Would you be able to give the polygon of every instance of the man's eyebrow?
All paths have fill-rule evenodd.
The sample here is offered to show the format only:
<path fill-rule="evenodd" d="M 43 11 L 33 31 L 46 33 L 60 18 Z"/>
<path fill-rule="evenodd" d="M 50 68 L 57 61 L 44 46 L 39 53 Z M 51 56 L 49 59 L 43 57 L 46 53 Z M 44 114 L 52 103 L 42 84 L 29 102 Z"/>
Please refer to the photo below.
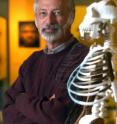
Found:
<path fill-rule="evenodd" d="M 46 9 L 42 9 L 40 8 L 37 10 L 42 11 L 46 11 Z"/>
<path fill-rule="evenodd" d="M 59 9 L 53 9 L 53 11 L 62 11 Z"/>
<path fill-rule="evenodd" d="M 54 9 L 51 11 L 57 11 L 61 12 L 61 9 Z M 42 11 L 46 11 L 46 9 L 42 9 L 40 8 L 37 10 Z"/>

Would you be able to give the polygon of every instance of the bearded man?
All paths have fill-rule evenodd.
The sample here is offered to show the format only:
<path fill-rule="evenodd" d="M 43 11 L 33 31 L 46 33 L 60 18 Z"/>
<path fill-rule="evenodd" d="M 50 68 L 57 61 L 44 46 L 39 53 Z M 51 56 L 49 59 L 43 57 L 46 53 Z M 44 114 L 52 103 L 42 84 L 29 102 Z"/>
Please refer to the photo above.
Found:
<path fill-rule="evenodd" d="M 74 5 L 73 0 L 35 0 L 34 6 L 35 18 L 35 23 L 41 36 L 45 39 L 46 44 L 46 48 L 40 51 L 34 52 L 21 66 L 19 72 L 19 76 L 11 87 L 7 90 L 6 95 L 6 100 L 3 112 L 3 118 L 4 124 L 64 124 L 70 114 L 71 109 L 74 104 L 70 99 L 67 92 L 67 81 L 72 71 L 81 63 L 88 52 L 88 48 L 78 42 L 73 36 L 70 31 L 71 25 L 73 22 L 75 13 L 75 9 Z M 79 105 L 77 105 L 77 118 L 80 114 L 83 108 Z M 75 119 L 73 119 L 72 123 L 74 123 Z M 69 124 L 72 122 L 68 122 Z"/>

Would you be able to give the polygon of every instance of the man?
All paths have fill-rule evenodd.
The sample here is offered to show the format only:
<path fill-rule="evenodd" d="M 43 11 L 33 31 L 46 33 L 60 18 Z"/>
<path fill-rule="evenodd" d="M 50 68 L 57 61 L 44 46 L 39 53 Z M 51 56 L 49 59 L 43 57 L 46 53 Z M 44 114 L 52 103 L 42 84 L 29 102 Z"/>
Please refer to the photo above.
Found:
<path fill-rule="evenodd" d="M 76 39 L 72 35 L 70 32 L 70 28 L 74 18 L 74 5 L 72 0 L 36 0 L 34 5 L 35 17 L 35 22 L 38 29 L 41 35 L 46 41 L 46 47 L 43 51 L 33 53 L 22 65 L 20 69 L 18 78 L 10 89 L 6 93 L 6 103 L 3 112 L 3 116 L 4 124 L 64 124 L 67 119 L 70 115 L 71 107 L 73 104 L 68 96 L 66 85 L 68 79 L 71 73 L 77 65 L 78 65 L 82 62 L 88 51 L 88 48 L 78 43 Z M 82 109 L 78 106 L 78 117 Z"/>

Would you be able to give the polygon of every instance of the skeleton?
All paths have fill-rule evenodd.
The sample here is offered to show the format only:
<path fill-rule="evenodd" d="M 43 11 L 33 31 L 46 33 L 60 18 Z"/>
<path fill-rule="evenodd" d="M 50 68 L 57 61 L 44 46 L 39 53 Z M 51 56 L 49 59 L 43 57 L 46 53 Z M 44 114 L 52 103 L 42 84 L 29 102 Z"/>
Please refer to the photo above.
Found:
<path fill-rule="evenodd" d="M 103 47 L 98 45 L 94 45 L 90 47 L 90 50 L 88 54 L 80 65 L 74 70 L 69 79 L 67 84 L 68 90 L 69 95 L 72 100 L 76 103 L 82 105 L 90 106 L 91 105 L 100 103 L 102 101 L 108 97 L 107 92 L 107 88 L 108 90 L 111 86 L 111 81 L 115 80 L 114 79 L 114 75 L 112 69 L 111 62 L 111 58 L 109 50 L 106 46 Z M 95 109 L 94 106 L 92 110 L 93 112 L 93 119 L 95 119 L 100 116 L 97 113 L 98 111 L 93 110 Z M 84 97 L 81 101 L 80 96 Z M 90 99 L 91 96 L 94 99 Z M 84 124 L 83 121 L 82 123 Z M 95 114 L 96 111 L 96 115 Z M 86 122 L 86 119 L 85 120 Z M 88 123 L 88 120 L 87 121 Z"/>
<path fill-rule="evenodd" d="M 83 124 L 87 122 L 87 124 L 91 124 L 94 120 L 100 117 L 102 118 L 105 117 L 104 106 L 104 99 L 108 98 L 110 94 L 111 95 L 114 96 L 116 103 L 117 101 L 117 75 L 116 66 L 117 58 L 116 54 L 112 54 L 117 52 L 117 45 L 116 40 L 112 37 L 116 34 L 114 34 L 116 28 L 114 27 L 117 22 L 117 5 L 116 1 L 112 0 L 103 0 L 99 2 L 91 4 L 87 9 L 87 13 L 84 19 L 79 28 L 80 30 L 81 37 L 85 38 L 97 39 L 101 37 L 103 37 L 104 42 L 103 46 L 95 44 L 92 45 L 88 54 L 85 58 L 81 65 L 76 68 L 71 75 L 69 79 L 67 84 L 68 92 L 70 97 L 75 103 L 80 104 L 86 106 L 93 106 L 91 115 L 86 115 L 80 119 L 79 124 Z M 82 96 L 84 98 L 83 100 L 79 99 L 79 96 Z"/>

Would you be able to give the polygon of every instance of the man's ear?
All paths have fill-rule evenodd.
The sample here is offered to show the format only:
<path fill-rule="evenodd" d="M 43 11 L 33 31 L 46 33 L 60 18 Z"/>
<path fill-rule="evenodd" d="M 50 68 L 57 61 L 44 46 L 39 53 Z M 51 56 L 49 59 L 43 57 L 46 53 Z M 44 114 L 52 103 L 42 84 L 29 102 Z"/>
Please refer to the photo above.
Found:
<path fill-rule="evenodd" d="M 38 24 L 37 19 L 38 21 L 37 16 L 37 14 L 35 14 L 35 24 L 38 29 Z"/>
<path fill-rule="evenodd" d="M 73 23 L 75 16 L 73 13 L 71 16 L 72 20 L 71 18 L 71 23 Z"/>
<path fill-rule="evenodd" d="M 69 20 L 69 22 L 67 23 L 72 24 L 74 20 L 74 14 L 72 13 L 70 13 L 69 18 L 68 22 Z"/>
<path fill-rule="evenodd" d="M 37 18 L 35 16 L 35 24 L 38 29 L 37 21 Z"/>

